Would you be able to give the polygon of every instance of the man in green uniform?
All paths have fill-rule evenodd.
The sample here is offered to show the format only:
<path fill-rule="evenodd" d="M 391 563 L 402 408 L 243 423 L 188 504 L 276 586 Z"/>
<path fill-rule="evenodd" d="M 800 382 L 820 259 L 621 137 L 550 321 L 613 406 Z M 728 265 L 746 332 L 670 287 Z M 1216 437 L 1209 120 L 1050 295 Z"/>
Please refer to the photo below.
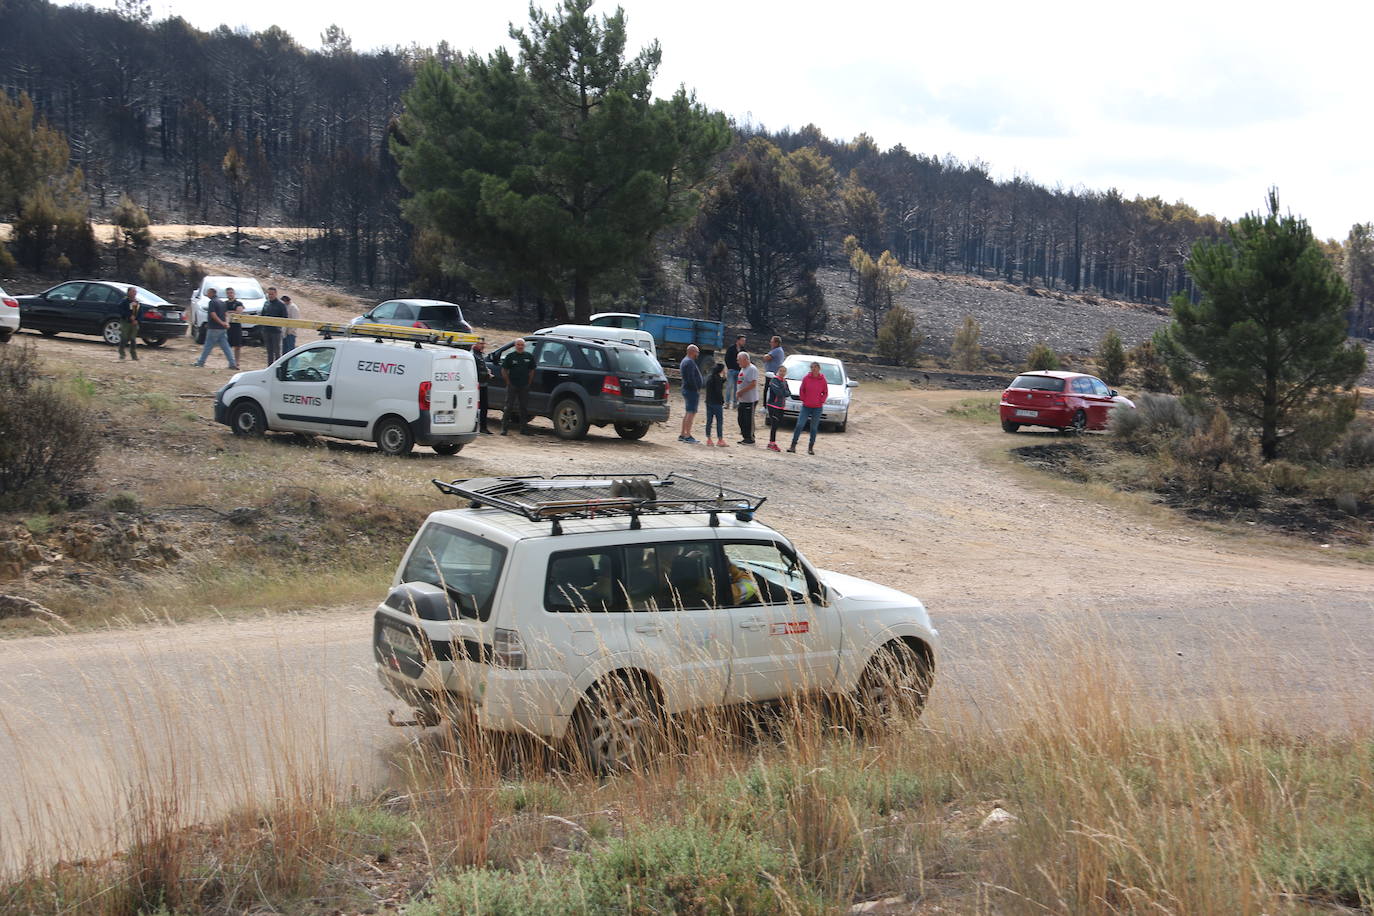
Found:
<path fill-rule="evenodd" d="M 513 414 L 518 411 L 520 418 L 520 430 L 524 435 L 529 419 L 528 397 L 530 385 L 535 367 L 535 361 L 533 355 L 527 351 L 525 339 L 517 339 L 501 361 L 503 379 L 506 386 L 506 403 L 504 407 L 501 428 L 501 435 L 506 435 L 510 426 L 514 425 Z"/>

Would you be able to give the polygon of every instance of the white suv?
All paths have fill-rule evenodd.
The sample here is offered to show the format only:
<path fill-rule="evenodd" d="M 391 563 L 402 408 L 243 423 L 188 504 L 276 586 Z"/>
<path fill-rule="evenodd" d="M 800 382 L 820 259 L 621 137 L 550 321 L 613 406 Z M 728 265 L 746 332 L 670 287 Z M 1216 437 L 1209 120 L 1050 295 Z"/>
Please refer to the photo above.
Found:
<path fill-rule="evenodd" d="M 18 300 L 6 294 L 4 289 L 0 287 L 0 343 L 7 343 L 12 335 L 17 331 L 20 325 L 20 312 Z"/>
<path fill-rule="evenodd" d="M 435 485 L 470 505 L 431 513 L 399 564 L 390 593 L 374 614 L 373 643 L 377 671 L 385 688 L 417 710 L 409 724 L 432 725 L 451 713 L 471 715 L 480 728 L 572 740 L 589 765 L 602 772 L 634 765 L 651 745 L 647 731 L 658 715 L 814 694 L 854 699 L 861 719 L 879 723 L 902 711 L 920 712 L 933 675 L 939 636 L 920 600 L 868 581 L 814 568 L 782 534 L 752 519 L 763 499 L 676 474 L 663 478 L 490 477 Z"/>
<path fill-rule="evenodd" d="M 244 313 L 248 315 L 259 315 L 266 302 L 266 293 L 257 279 L 248 277 L 205 276 L 197 288 L 193 290 L 189 318 L 192 336 L 195 342 L 203 344 L 208 317 L 208 289 L 215 289 L 222 300 L 226 299 L 226 289 L 233 288 L 237 299 L 244 304 Z M 260 333 L 255 326 L 244 325 L 244 336 L 257 337 Z"/>

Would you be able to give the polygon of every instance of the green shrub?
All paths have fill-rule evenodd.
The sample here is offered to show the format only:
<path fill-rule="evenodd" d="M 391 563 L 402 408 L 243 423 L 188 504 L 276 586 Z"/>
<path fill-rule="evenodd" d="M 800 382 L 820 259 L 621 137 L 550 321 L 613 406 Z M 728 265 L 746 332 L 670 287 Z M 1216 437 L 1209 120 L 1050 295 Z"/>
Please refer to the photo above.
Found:
<path fill-rule="evenodd" d="M 1111 412 L 1109 429 L 1123 441 L 1140 446 L 1152 445 L 1157 447 L 1176 437 L 1194 432 L 1200 425 L 1198 418 L 1190 412 L 1180 399 L 1171 395 L 1145 393 L 1136 399 L 1136 410 L 1118 409 Z"/>
<path fill-rule="evenodd" d="M 924 338 L 916 329 L 914 315 L 903 306 L 896 306 L 889 310 L 877 335 L 877 352 L 880 358 L 894 365 L 903 366 L 910 365 L 914 360 L 916 353 Z"/>
<path fill-rule="evenodd" d="M 1040 342 L 1029 353 L 1025 366 L 1026 370 L 1041 371 L 1051 371 L 1060 369 L 1061 365 L 1060 358 L 1046 342 Z"/>
<path fill-rule="evenodd" d="M 1355 468 L 1363 468 L 1374 467 L 1374 425 L 1366 423 L 1351 426 L 1335 447 L 1335 457 L 1338 462 L 1346 467 Z"/>
<path fill-rule="evenodd" d="M 981 337 L 981 325 L 970 315 L 965 317 L 962 325 L 955 335 L 951 351 L 951 358 L 955 368 L 966 371 L 974 371 L 980 368 L 984 362 L 980 343 Z"/>
<path fill-rule="evenodd" d="M 50 505 L 69 496 L 93 472 L 100 448 L 99 425 L 90 409 L 73 395 L 37 378 L 37 362 L 30 346 L 0 348 L 0 389 L 7 392 L 0 400 L 0 507 L 21 508 Z"/>
<path fill-rule="evenodd" d="M 1172 382 L 1166 365 L 1160 357 L 1152 340 L 1147 340 L 1129 352 L 1129 361 L 1136 370 L 1140 387 L 1146 391 L 1166 393 L 1172 391 Z"/>
<path fill-rule="evenodd" d="M 1127 356 L 1120 333 L 1115 328 L 1111 328 L 1101 341 L 1098 354 L 1098 363 L 1103 380 L 1111 387 L 1120 386 L 1124 381 L 1128 363 Z"/>
<path fill-rule="evenodd" d="M 170 292 L 170 282 L 168 274 L 162 263 L 153 258 L 148 258 L 143 263 L 139 271 L 139 282 L 141 286 L 154 292 L 165 293 Z"/>
<path fill-rule="evenodd" d="M 1269 856 L 1269 867 L 1293 893 L 1330 902 L 1339 906 L 1355 908 L 1367 908 L 1374 904 L 1374 822 L 1367 814 L 1354 824 L 1324 825 L 1306 838 L 1300 847 L 1292 847 Z"/>
<path fill-rule="evenodd" d="M 134 494 L 127 492 L 120 492 L 108 498 L 104 504 L 105 508 L 112 512 L 133 514 L 142 511 L 142 505 L 140 501 Z"/>

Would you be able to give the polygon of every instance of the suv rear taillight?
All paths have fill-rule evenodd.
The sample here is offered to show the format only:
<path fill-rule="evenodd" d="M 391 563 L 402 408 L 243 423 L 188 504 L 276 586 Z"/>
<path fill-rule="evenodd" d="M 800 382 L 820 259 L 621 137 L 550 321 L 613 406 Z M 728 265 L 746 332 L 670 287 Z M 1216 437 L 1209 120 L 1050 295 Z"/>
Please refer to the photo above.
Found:
<path fill-rule="evenodd" d="M 19 305 L 16 299 L 8 297 L 0 298 L 0 300 L 5 306 L 17 309 Z"/>
<path fill-rule="evenodd" d="M 418 403 L 420 411 L 429 411 L 431 407 L 431 399 L 432 381 L 424 381 L 419 384 L 418 393 Z"/>
<path fill-rule="evenodd" d="M 524 646 L 517 630 L 498 628 L 494 630 L 492 647 L 493 653 L 493 663 L 496 667 L 500 667 L 517 670 L 523 670 L 526 666 L 526 658 Z"/>
<path fill-rule="evenodd" d="M 603 380 L 602 394 L 619 396 L 622 392 L 620 379 L 613 375 L 606 375 Z"/>

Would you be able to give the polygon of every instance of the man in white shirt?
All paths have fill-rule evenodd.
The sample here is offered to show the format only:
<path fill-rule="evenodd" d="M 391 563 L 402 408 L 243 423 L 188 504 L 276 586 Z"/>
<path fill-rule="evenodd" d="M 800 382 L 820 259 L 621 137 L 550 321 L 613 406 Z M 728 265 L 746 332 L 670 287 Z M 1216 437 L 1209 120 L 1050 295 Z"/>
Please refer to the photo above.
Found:
<path fill-rule="evenodd" d="M 739 352 L 737 359 L 739 368 L 736 392 L 737 416 L 742 438 L 739 445 L 754 445 L 754 411 L 760 397 L 759 374 L 758 368 L 753 365 L 748 352 Z"/>

